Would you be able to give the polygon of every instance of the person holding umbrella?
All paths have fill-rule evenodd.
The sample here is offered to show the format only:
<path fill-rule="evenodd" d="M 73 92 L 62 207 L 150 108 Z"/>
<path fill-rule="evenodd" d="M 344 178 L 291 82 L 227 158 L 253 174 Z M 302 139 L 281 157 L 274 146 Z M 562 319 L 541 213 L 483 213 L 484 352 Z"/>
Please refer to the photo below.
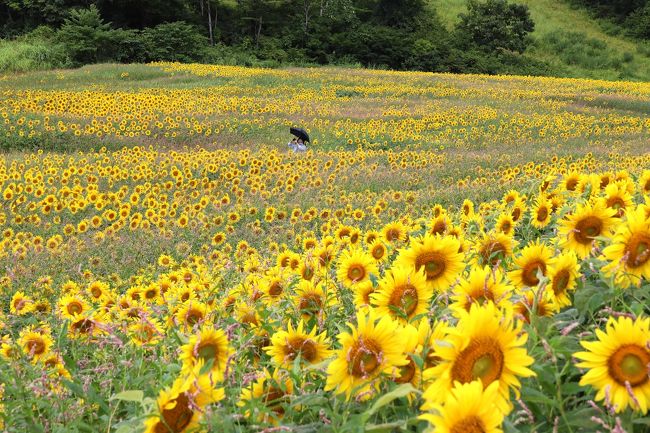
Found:
<path fill-rule="evenodd" d="M 295 137 L 288 143 L 288 147 L 295 152 L 302 152 L 307 150 L 306 142 L 311 142 L 308 133 L 302 128 L 290 127 L 290 133 Z"/>

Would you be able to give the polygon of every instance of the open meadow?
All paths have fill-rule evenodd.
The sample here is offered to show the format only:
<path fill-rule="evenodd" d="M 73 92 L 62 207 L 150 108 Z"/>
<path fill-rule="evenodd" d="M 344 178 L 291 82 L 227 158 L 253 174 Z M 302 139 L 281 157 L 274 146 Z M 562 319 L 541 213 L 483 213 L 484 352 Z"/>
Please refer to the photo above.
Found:
<path fill-rule="evenodd" d="M 176 63 L 98 66 L 0 76 L 0 428 L 10 432 L 394 432 L 485 433 L 508 432 L 650 432 L 650 83 L 507 76 L 459 75 L 334 68 L 265 69 Z M 288 152 L 289 126 L 305 126 L 312 139 L 306 153 Z"/>

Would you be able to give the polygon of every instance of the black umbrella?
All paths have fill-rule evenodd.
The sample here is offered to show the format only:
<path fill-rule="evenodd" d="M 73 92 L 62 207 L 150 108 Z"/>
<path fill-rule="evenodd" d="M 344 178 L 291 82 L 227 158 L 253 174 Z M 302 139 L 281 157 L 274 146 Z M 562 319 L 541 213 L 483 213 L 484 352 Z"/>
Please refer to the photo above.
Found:
<path fill-rule="evenodd" d="M 291 127 L 290 129 L 290 133 L 295 136 L 301 139 L 305 142 L 310 142 L 310 139 L 308 133 L 302 128 Z"/>

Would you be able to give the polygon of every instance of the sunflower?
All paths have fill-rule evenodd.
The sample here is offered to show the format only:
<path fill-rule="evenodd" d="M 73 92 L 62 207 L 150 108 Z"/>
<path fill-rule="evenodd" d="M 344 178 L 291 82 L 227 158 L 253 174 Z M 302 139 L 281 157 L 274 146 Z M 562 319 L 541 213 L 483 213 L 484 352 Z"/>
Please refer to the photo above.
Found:
<path fill-rule="evenodd" d="M 91 309 L 90 305 L 80 296 L 70 295 L 64 295 L 59 299 L 58 304 L 58 309 L 60 316 L 64 319 L 72 319 L 75 315 L 79 314 L 83 314 Z"/>
<path fill-rule="evenodd" d="M 476 304 L 482 305 L 486 302 L 491 301 L 500 307 L 509 305 L 509 298 L 514 289 L 505 279 L 502 270 L 486 267 L 474 267 L 467 278 L 462 279 L 460 283 L 454 289 L 451 299 L 453 302 L 450 306 L 452 310 L 457 311 L 462 310 L 469 311 L 471 305 Z"/>
<path fill-rule="evenodd" d="M 642 278 L 650 279 L 650 221 L 643 206 L 639 206 L 626 214 L 626 223 L 620 225 L 610 245 L 603 250 L 603 255 L 610 262 L 601 269 L 606 276 L 614 276 L 617 284 L 624 288 L 640 284 Z"/>
<path fill-rule="evenodd" d="M 5 360 L 10 361 L 13 359 L 18 359 L 20 355 L 20 351 L 18 349 L 13 343 L 10 337 L 6 336 L 2 336 L 4 337 L 0 337 L 0 354 Z"/>
<path fill-rule="evenodd" d="M 301 262 L 299 267 L 297 273 L 301 278 L 303 280 L 307 281 L 311 281 L 316 275 L 317 271 L 316 262 L 310 258 L 304 258 Z"/>
<path fill-rule="evenodd" d="M 556 257 L 552 266 L 551 266 L 548 274 L 550 282 L 548 288 L 552 293 L 559 307 L 563 307 L 571 305 L 571 301 L 568 294 L 576 288 L 576 281 L 579 275 L 580 266 L 576 256 L 571 250 Z"/>
<path fill-rule="evenodd" d="M 388 258 L 388 249 L 384 242 L 379 239 L 375 239 L 375 240 L 371 242 L 368 246 L 368 252 L 371 257 L 378 263 L 385 262 Z"/>
<path fill-rule="evenodd" d="M 456 238 L 449 236 L 435 236 L 426 234 L 419 238 L 413 239 L 410 247 L 401 251 L 396 261 L 396 265 L 413 268 L 419 272 L 424 271 L 428 288 L 433 290 L 444 291 L 454 282 L 465 267 L 464 258 L 464 254 L 460 253 L 460 242 Z"/>
<path fill-rule="evenodd" d="M 276 261 L 277 267 L 282 268 L 287 268 L 289 265 L 291 260 L 294 253 L 290 251 L 283 251 L 277 255 L 277 259 Z"/>
<path fill-rule="evenodd" d="M 528 368 L 535 360 L 527 354 L 525 347 L 527 334 L 523 332 L 521 323 L 514 320 L 509 313 L 500 311 L 491 302 L 483 306 L 472 305 L 469 312 L 459 311 L 460 319 L 455 328 L 450 328 L 445 343 L 436 345 L 436 351 L 441 363 L 425 372 L 425 377 L 430 377 L 433 381 L 424 394 L 424 398 L 431 403 L 441 403 L 457 381 L 464 385 L 480 378 L 485 388 L 494 382 L 498 383 L 498 393 L 501 397 L 497 405 L 505 413 L 509 412 L 509 402 L 510 388 L 514 389 L 516 396 L 520 386 L 519 377 L 531 377 L 535 373 Z"/>
<path fill-rule="evenodd" d="M 63 358 L 59 353 L 51 352 L 46 356 L 42 360 L 43 365 L 49 370 L 50 376 L 56 376 L 68 379 L 72 377 L 69 371 L 65 367 Z"/>
<path fill-rule="evenodd" d="M 501 233 L 507 236 L 513 236 L 516 224 L 511 215 L 504 212 L 499 215 L 496 222 L 495 229 L 496 233 Z"/>
<path fill-rule="evenodd" d="M 373 230 L 370 230 L 366 231 L 363 237 L 364 238 L 364 242 L 369 245 L 380 238 L 381 234 L 378 232 Z"/>
<path fill-rule="evenodd" d="M 328 268 L 334 260 L 336 254 L 334 245 L 328 244 L 330 245 L 322 245 L 316 248 L 313 254 L 316 259 L 317 259 L 318 263 L 321 267 Z"/>
<path fill-rule="evenodd" d="M 642 194 L 646 195 L 650 195 L 650 170 L 644 170 L 640 177 L 639 178 L 638 183 L 639 181 L 639 190 Z"/>
<path fill-rule="evenodd" d="M 317 325 L 309 332 L 304 332 L 304 323 L 301 319 L 296 329 L 289 322 L 287 330 L 278 330 L 271 338 L 271 345 L 266 347 L 265 350 L 273 359 L 279 367 L 283 367 L 290 368 L 296 358 L 300 357 L 301 361 L 311 364 L 319 363 L 328 357 L 330 352 L 329 347 L 330 344 L 328 340 L 325 332 L 317 334 Z"/>
<path fill-rule="evenodd" d="M 25 315 L 33 311 L 34 306 L 34 302 L 32 298 L 25 295 L 25 293 L 21 291 L 16 291 L 12 297 L 10 303 L 10 313 L 17 315 Z"/>
<path fill-rule="evenodd" d="M 443 235 L 447 233 L 447 231 L 451 224 L 449 217 L 444 213 L 435 217 L 429 222 L 428 227 L 428 233 L 432 235 Z"/>
<path fill-rule="evenodd" d="M 215 328 L 209 325 L 203 325 L 197 333 L 193 334 L 185 345 L 181 346 L 181 352 L 180 359 L 182 362 L 182 374 L 188 374 L 200 363 L 207 364 L 212 361 L 210 370 L 213 375 L 221 380 L 225 371 L 229 356 L 232 352 L 226 335 L 223 330 Z"/>
<path fill-rule="evenodd" d="M 165 334 L 163 326 L 158 319 L 151 318 L 137 320 L 129 325 L 128 329 L 131 340 L 136 346 L 153 346 L 159 343 Z"/>
<path fill-rule="evenodd" d="M 475 212 L 474 209 L 474 204 L 471 200 L 467 199 L 465 199 L 462 204 L 460 209 L 461 213 L 461 218 L 464 219 L 469 218 L 473 216 Z"/>
<path fill-rule="evenodd" d="M 30 329 L 22 330 L 17 343 L 22 347 L 23 351 L 33 362 L 37 362 L 42 358 L 47 355 L 54 342 L 48 332 L 42 333 Z"/>
<path fill-rule="evenodd" d="M 351 249 L 343 253 L 339 259 L 339 264 L 337 272 L 337 278 L 345 287 L 351 287 L 356 284 L 362 283 L 369 280 L 371 274 L 379 274 L 375 260 L 371 256 L 361 249 Z"/>
<path fill-rule="evenodd" d="M 522 197 L 519 191 L 514 190 L 510 190 L 505 194 L 504 195 L 501 202 L 504 205 L 508 205 L 522 199 Z"/>
<path fill-rule="evenodd" d="M 253 382 L 249 387 L 242 389 L 238 406 L 242 407 L 246 406 L 248 402 L 255 400 L 261 401 L 270 412 L 266 413 L 258 414 L 257 419 L 264 423 L 276 422 L 284 416 L 286 405 L 293 391 L 293 383 L 290 377 L 283 370 L 277 369 L 272 374 L 266 369 L 264 369 L 263 375 Z M 250 411 L 246 410 L 245 417 L 251 417 Z"/>
<path fill-rule="evenodd" d="M 244 302 L 237 302 L 235 310 L 236 317 L 239 323 L 244 324 L 250 325 L 254 327 L 259 326 L 261 318 L 257 310 L 252 306 Z"/>
<path fill-rule="evenodd" d="M 496 232 L 483 233 L 480 238 L 474 244 L 473 249 L 476 253 L 476 257 L 474 261 L 481 266 L 489 266 L 493 267 L 498 265 L 499 263 L 512 256 L 513 250 L 517 243 L 514 238 L 505 234 Z"/>
<path fill-rule="evenodd" d="M 527 323 L 530 323 L 530 316 L 533 311 L 535 316 L 540 317 L 551 317 L 560 310 L 560 307 L 555 296 L 548 286 L 546 290 L 539 290 L 536 292 L 529 288 L 519 292 L 519 299 L 514 303 L 513 310 L 515 315 L 523 320 Z"/>
<path fill-rule="evenodd" d="M 176 321 L 184 328 L 191 328 L 205 321 L 208 315 L 208 306 L 200 301 L 188 301 L 181 305 L 177 311 L 175 317 Z"/>
<path fill-rule="evenodd" d="M 599 401 L 608 398 L 608 405 L 612 404 L 617 412 L 622 412 L 629 406 L 634 410 L 646 415 L 650 401 L 650 377 L 648 373 L 648 367 L 650 363 L 650 350 L 648 346 L 650 339 L 650 318 L 638 318 L 634 321 L 628 317 L 620 317 L 616 319 L 610 317 L 606 325 L 605 332 L 596 329 L 597 341 L 581 341 L 581 345 L 587 350 L 578 352 L 572 356 L 582 361 L 576 366 L 588 369 L 580 381 L 581 386 L 590 385 L 597 389 L 596 400 Z"/>
<path fill-rule="evenodd" d="M 457 383 L 445 397 L 442 405 L 433 402 L 425 401 L 422 410 L 434 409 L 434 413 L 426 413 L 419 416 L 419 418 L 430 422 L 435 429 L 435 433 L 503 433 L 501 426 L 505 415 L 494 403 L 500 399 L 498 383 L 494 382 L 485 388 L 479 379 L 468 383 Z"/>
<path fill-rule="evenodd" d="M 578 185 L 582 179 L 584 175 L 577 171 L 573 171 L 566 174 L 561 184 L 563 189 L 567 191 L 576 191 Z"/>
<path fill-rule="evenodd" d="M 194 431 L 199 424 L 205 406 L 223 399 L 225 395 L 223 388 L 215 388 L 210 374 L 199 374 L 203 365 L 199 364 L 189 375 L 180 377 L 174 381 L 172 386 L 161 391 L 156 401 L 157 411 L 145 420 L 145 433 L 178 433 Z"/>
<path fill-rule="evenodd" d="M 341 345 L 340 349 L 336 351 L 336 358 L 328 365 L 325 390 L 335 390 L 336 394 L 345 393 L 348 399 L 363 388 L 367 388 L 369 384 L 383 374 L 394 376 L 399 372 L 399 367 L 406 365 L 409 361 L 404 355 L 404 342 L 403 328 L 389 316 L 384 316 L 379 319 L 377 313 L 371 308 L 367 314 L 361 311 L 357 315 L 357 326 L 348 323 L 352 333 L 344 332 L 337 337 Z"/>
<path fill-rule="evenodd" d="M 101 302 L 104 298 L 108 296 L 109 292 L 109 284 L 99 281 L 92 281 L 88 286 L 86 291 L 88 295 L 92 301 Z"/>
<path fill-rule="evenodd" d="M 408 235 L 407 228 L 402 222 L 398 221 L 396 222 L 392 222 L 387 224 L 382 228 L 381 233 L 383 240 L 388 243 L 392 244 L 406 240 Z"/>
<path fill-rule="evenodd" d="M 514 202 L 512 206 L 511 212 L 511 216 L 513 220 L 515 223 L 519 221 L 523 216 L 527 208 L 526 205 L 525 201 L 523 199 L 519 199 Z"/>
<path fill-rule="evenodd" d="M 286 277 L 279 272 L 273 271 L 266 276 L 262 282 L 261 287 L 265 300 L 267 304 L 271 305 L 279 301 L 284 297 L 286 287 Z"/>
<path fill-rule="evenodd" d="M 78 314 L 71 318 L 68 328 L 68 336 L 73 339 L 80 339 L 84 340 L 98 335 L 102 333 L 104 325 L 103 316 L 100 314 L 92 312 L 87 312 L 89 313 Z"/>
<path fill-rule="evenodd" d="M 552 213 L 552 204 L 545 197 L 540 195 L 536 201 L 531 211 L 531 222 L 533 226 L 540 229 L 546 227 L 549 223 L 551 219 Z"/>
<path fill-rule="evenodd" d="M 594 242 L 594 238 L 601 236 L 609 236 L 611 228 L 616 221 L 614 220 L 615 211 L 606 207 L 603 201 L 598 200 L 594 203 L 588 203 L 584 205 L 578 205 L 576 211 L 558 222 L 558 235 L 560 239 L 560 244 L 563 248 L 572 250 L 582 259 L 586 258 L 590 254 Z"/>
<path fill-rule="evenodd" d="M 408 363 L 400 367 L 397 375 L 392 378 L 396 383 L 400 384 L 411 383 L 415 388 L 419 388 L 422 381 L 422 369 L 415 360 L 417 358 L 421 359 L 423 347 L 420 339 L 419 329 L 408 323 L 403 329 L 404 339 L 404 352 L 406 355 Z"/>
<path fill-rule="evenodd" d="M 397 265 L 387 271 L 384 277 L 379 283 L 379 288 L 371 295 L 371 302 L 375 306 L 378 313 L 392 316 L 395 319 L 408 321 L 417 316 L 427 312 L 430 306 L 433 295 L 433 288 L 427 284 L 426 278 L 424 272 L 418 272 L 412 267 L 406 267 Z"/>
<path fill-rule="evenodd" d="M 335 299 L 332 298 L 328 299 L 325 288 L 325 282 L 320 282 L 315 284 L 309 281 L 300 281 L 295 289 L 295 294 L 292 298 L 293 303 L 304 321 L 308 321 L 311 317 L 324 317 L 327 307 L 335 304 Z"/>
<path fill-rule="evenodd" d="M 365 309 L 370 308 L 371 302 L 372 304 L 371 298 L 376 289 L 373 285 L 371 281 L 366 281 L 366 282 L 353 286 L 354 302 L 355 306 L 357 310 Z"/>
<path fill-rule="evenodd" d="M 632 195 L 625 186 L 618 182 L 607 185 L 605 192 L 606 196 L 605 199 L 605 203 L 607 207 L 614 210 L 616 217 L 621 217 L 625 214 L 626 210 L 633 206 L 633 202 Z"/>
<path fill-rule="evenodd" d="M 546 276 L 548 271 L 549 266 L 553 263 L 551 248 L 539 240 L 531 244 L 522 249 L 521 253 L 514 261 L 515 269 L 507 273 L 509 278 L 518 288 L 531 287 L 536 287 L 540 281 L 538 275 Z"/>

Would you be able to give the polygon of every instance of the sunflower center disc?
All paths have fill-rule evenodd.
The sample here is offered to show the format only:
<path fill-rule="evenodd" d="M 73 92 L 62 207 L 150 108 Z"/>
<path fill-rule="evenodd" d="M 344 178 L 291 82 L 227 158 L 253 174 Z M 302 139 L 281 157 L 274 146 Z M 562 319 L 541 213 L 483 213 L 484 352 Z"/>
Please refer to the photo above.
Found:
<path fill-rule="evenodd" d="M 475 362 L 472 369 L 472 376 L 477 378 L 481 378 L 488 374 L 493 367 L 494 363 L 492 356 L 487 354 L 478 358 Z"/>
<path fill-rule="evenodd" d="M 633 387 L 645 384 L 649 381 L 648 370 L 650 362 L 650 352 L 641 346 L 634 344 L 628 344 L 620 347 L 610 358 L 608 364 L 609 375 L 620 384 L 624 386 L 627 381 Z"/>
<path fill-rule="evenodd" d="M 483 264 L 488 264 L 493 266 L 497 264 L 499 260 L 501 260 L 505 254 L 504 254 L 507 250 L 505 246 L 498 241 L 490 241 L 482 248 L 481 252 L 481 256 L 483 260 Z"/>
<path fill-rule="evenodd" d="M 486 430 L 482 420 L 476 416 L 471 416 L 466 418 L 465 418 L 458 422 L 450 429 L 450 433 L 486 433 Z"/>
<path fill-rule="evenodd" d="M 628 245 L 628 252 L 627 265 L 634 268 L 641 266 L 650 260 L 650 236 L 642 235 L 635 235 L 630 241 Z"/>
<path fill-rule="evenodd" d="M 416 366 L 412 358 L 409 356 L 409 362 L 407 365 L 399 367 L 400 376 L 394 380 L 398 383 L 407 383 L 411 381 L 415 375 L 416 370 Z"/>
<path fill-rule="evenodd" d="M 211 344 L 205 344 L 207 345 L 200 346 L 197 351 L 199 357 L 205 360 L 214 359 L 216 358 L 217 353 L 217 349 L 215 345 Z"/>
<path fill-rule="evenodd" d="M 545 207 L 541 207 L 543 208 L 540 208 L 537 214 L 537 220 L 541 222 L 545 220 L 547 218 L 548 214 L 548 209 Z"/>
<path fill-rule="evenodd" d="M 290 340 L 288 345 L 293 352 L 287 355 L 290 360 L 294 360 L 299 353 L 302 358 L 311 363 L 317 358 L 318 351 L 315 342 L 310 339 L 297 338 Z"/>
<path fill-rule="evenodd" d="M 27 343 L 27 347 L 30 353 L 34 355 L 39 355 L 45 352 L 45 346 L 43 342 L 39 340 L 32 340 Z"/>
<path fill-rule="evenodd" d="M 351 357 L 351 374 L 358 377 L 363 377 L 373 373 L 379 366 L 381 362 L 380 359 L 380 352 L 372 341 L 360 341 L 353 350 L 353 353 Z"/>
<path fill-rule="evenodd" d="M 629 376 L 634 376 L 645 371 L 645 369 L 639 357 L 633 354 L 629 354 L 624 357 L 622 361 L 620 366 L 622 371 Z"/>
<path fill-rule="evenodd" d="M 543 261 L 539 260 L 535 260 L 525 265 L 522 274 L 522 279 L 525 285 L 531 287 L 535 287 L 539 284 L 539 280 L 537 276 L 538 271 L 541 271 L 542 274 L 545 274 L 546 269 L 546 265 Z"/>
<path fill-rule="evenodd" d="M 174 407 L 170 409 L 165 409 L 162 411 L 162 415 L 164 422 L 157 423 L 155 429 L 155 433 L 170 433 L 168 432 L 178 433 L 183 431 L 187 425 L 189 425 L 193 416 L 193 412 L 189 405 L 189 400 L 185 393 L 183 393 L 174 400 L 176 403 Z"/>
<path fill-rule="evenodd" d="M 593 216 L 589 216 L 577 222 L 575 229 L 576 231 L 574 235 L 576 241 L 582 244 L 587 245 L 592 243 L 594 237 L 600 235 L 602 228 L 602 221 L 597 217 Z"/>
<path fill-rule="evenodd" d="M 409 316 L 414 312 L 418 304 L 418 297 L 416 289 L 412 285 L 408 285 L 404 287 L 399 287 L 395 288 L 391 301 L 391 305 L 401 308 L 406 315 Z"/>
<path fill-rule="evenodd" d="M 273 282 L 269 289 L 269 295 L 275 297 L 279 296 L 282 292 L 282 286 L 277 282 Z"/>
<path fill-rule="evenodd" d="M 489 337 L 473 339 L 468 346 L 458 356 L 452 368 L 451 372 L 452 380 L 456 380 L 462 383 L 468 383 L 480 378 L 485 387 L 495 380 L 500 380 L 504 362 L 504 355 L 498 342 Z"/>
<path fill-rule="evenodd" d="M 299 305 L 299 309 L 304 312 L 312 314 L 316 314 L 320 309 L 321 305 L 321 301 L 320 297 L 316 294 L 305 294 L 301 299 Z"/>
<path fill-rule="evenodd" d="M 305 267 L 304 271 L 303 272 L 303 279 L 308 280 L 312 280 L 310 279 L 314 276 L 314 272 L 312 268 L 310 267 Z"/>
<path fill-rule="evenodd" d="M 349 278 L 354 281 L 358 281 L 362 279 L 365 275 L 365 271 L 362 267 L 358 265 L 353 265 L 350 269 L 348 273 Z"/>
<path fill-rule="evenodd" d="M 197 311 L 190 311 L 187 316 L 187 323 L 192 326 L 199 322 L 203 317 L 202 313 L 201 313 Z"/>
<path fill-rule="evenodd" d="M 424 265 L 427 280 L 431 280 L 437 278 L 444 272 L 445 268 L 445 263 L 444 258 L 438 254 L 426 253 L 417 257 L 416 262 L 416 268 L 419 269 Z"/>
<path fill-rule="evenodd" d="M 569 283 L 570 278 L 569 272 L 563 268 L 555 277 L 552 286 L 553 291 L 557 295 L 564 292 L 567 287 Z"/>
<path fill-rule="evenodd" d="M 71 314 L 77 314 L 81 313 L 82 309 L 81 305 L 78 303 L 75 302 L 68 305 L 68 312 Z"/>

